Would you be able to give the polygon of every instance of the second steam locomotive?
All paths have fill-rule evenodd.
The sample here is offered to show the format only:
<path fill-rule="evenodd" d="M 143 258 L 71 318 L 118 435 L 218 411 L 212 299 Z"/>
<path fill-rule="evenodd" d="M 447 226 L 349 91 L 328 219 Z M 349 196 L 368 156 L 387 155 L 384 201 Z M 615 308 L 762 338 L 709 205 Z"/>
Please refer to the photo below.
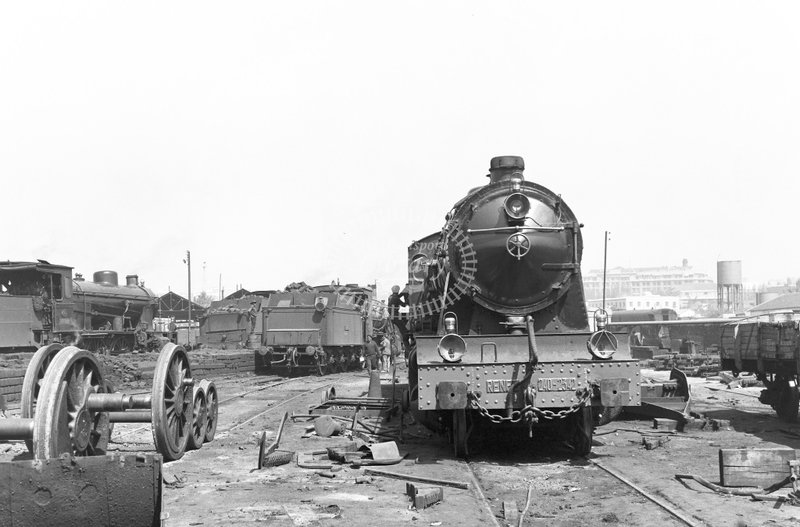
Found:
<path fill-rule="evenodd" d="M 580 268 L 582 252 L 581 226 L 567 204 L 556 193 L 523 178 L 524 162 L 521 157 L 507 156 L 492 158 L 488 184 L 474 189 L 452 207 L 442 230 L 412 244 L 409 250 L 409 389 L 411 402 L 430 419 L 450 432 L 457 455 L 467 455 L 470 432 L 485 425 L 522 428 L 532 436 L 535 429 L 546 428 L 566 441 L 577 456 L 590 452 L 594 420 L 614 413 L 612 409 L 640 404 L 640 372 L 637 362 L 631 359 L 627 341 L 605 330 L 603 315 L 596 317 L 598 331 L 591 331 L 587 317 Z M 395 320 L 404 316 L 394 313 Z"/>

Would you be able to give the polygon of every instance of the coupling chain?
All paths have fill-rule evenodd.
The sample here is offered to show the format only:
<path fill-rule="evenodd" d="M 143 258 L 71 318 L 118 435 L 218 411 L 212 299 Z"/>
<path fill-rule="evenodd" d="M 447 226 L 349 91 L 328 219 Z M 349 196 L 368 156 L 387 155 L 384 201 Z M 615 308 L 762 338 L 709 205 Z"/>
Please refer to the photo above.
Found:
<path fill-rule="evenodd" d="M 494 414 L 480 404 L 476 395 L 472 391 L 468 394 L 471 407 L 479 412 L 479 414 L 496 424 L 506 422 L 517 423 L 521 421 L 530 422 L 536 422 L 539 418 L 547 420 L 563 419 L 583 408 L 590 398 L 592 393 L 588 388 L 584 388 L 582 392 L 579 396 L 579 400 L 567 408 L 557 411 L 539 408 L 529 404 L 518 410 L 513 410 L 509 416 Z"/>

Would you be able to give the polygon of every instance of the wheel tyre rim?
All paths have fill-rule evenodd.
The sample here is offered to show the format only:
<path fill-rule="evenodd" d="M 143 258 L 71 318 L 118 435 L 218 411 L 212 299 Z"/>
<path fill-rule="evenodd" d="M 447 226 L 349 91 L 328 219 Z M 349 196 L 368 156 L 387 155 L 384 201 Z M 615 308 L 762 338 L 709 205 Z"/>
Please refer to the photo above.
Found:
<path fill-rule="evenodd" d="M 36 403 L 40 392 L 44 376 L 52 361 L 59 351 L 63 350 L 63 346 L 59 343 L 54 343 L 49 345 L 40 347 L 31 359 L 26 370 L 23 382 L 21 397 L 21 418 L 32 418 L 35 414 Z M 25 442 L 29 452 L 34 453 L 33 443 L 31 439 L 26 439 Z"/>
<path fill-rule="evenodd" d="M 152 418 L 154 442 L 157 450 L 168 461 L 180 459 L 185 452 L 191 432 L 193 400 L 192 386 L 184 386 L 183 381 L 191 376 L 188 357 L 183 347 L 168 342 L 160 353 L 155 372 L 152 395 Z"/>
<path fill-rule="evenodd" d="M 207 407 L 207 417 L 206 430 L 204 438 L 204 442 L 211 442 L 214 438 L 218 420 L 218 404 L 219 404 L 217 391 L 214 383 L 203 379 L 201 386 L 205 394 Z"/>
<path fill-rule="evenodd" d="M 198 449 L 202 447 L 207 426 L 207 403 L 205 395 L 202 389 L 198 386 L 193 389 L 192 431 L 189 437 L 188 446 L 193 449 Z"/>

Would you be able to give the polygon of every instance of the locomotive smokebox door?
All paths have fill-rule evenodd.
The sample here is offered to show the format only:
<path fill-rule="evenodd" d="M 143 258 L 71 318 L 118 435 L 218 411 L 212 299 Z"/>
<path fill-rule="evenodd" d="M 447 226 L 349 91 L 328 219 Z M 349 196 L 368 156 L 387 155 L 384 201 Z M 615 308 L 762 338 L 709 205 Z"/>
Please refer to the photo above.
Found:
<path fill-rule="evenodd" d="M 630 396 L 629 380 L 625 378 L 614 378 L 610 379 L 600 379 L 600 398 L 602 406 L 623 406 L 629 404 Z"/>
<path fill-rule="evenodd" d="M 465 382 L 439 382 L 436 387 L 437 407 L 439 409 L 451 410 L 452 409 L 465 409 L 467 406 L 467 387 Z"/>

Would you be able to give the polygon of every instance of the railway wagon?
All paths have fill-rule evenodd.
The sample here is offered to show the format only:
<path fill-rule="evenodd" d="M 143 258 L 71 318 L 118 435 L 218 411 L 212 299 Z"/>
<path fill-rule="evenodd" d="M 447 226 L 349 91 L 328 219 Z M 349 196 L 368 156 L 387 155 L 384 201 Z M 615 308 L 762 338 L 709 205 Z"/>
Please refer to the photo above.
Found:
<path fill-rule="evenodd" d="M 214 347 L 222 349 L 233 348 L 242 348 L 255 343 L 255 348 L 260 347 L 263 322 L 263 316 L 261 315 L 262 305 L 266 305 L 267 296 L 252 294 L 238 298 L 226 299 L 212 302 L 204 315 L 200 317 L 199 324 L 200 336 L 198 343 L 207 347 Z"/>
<path fill-rule="evenodd" d="M 409 355 L 409 404 L 420 412 L 425 422 L 450 434 L 456 455 L 467 455 L 469 439 L 488 427 L 521 431 L 520 437 L 533 437 L 539 430 L 567 441 L 575 455 L 585 455 L 591 450 L 594 421 L 615 414 L 623 406 L 639 406 L 641 399 L 639 363 L 631 358 L 626 339 L 619 343 L 615 335 L 605 330 L 605 312 L 596 317 L 598 331 L 590 331 L 580 271 L 582 252 L 581 225 L 561 197 L 542 186 L 524 179 L 524 160 L 516 155 L 492 158 L 488 184 L 474 189 L 452 207 L 441 230 L 409 247 L 409 314 L 414 346 Z"/>
<path fill-rule="evenodd" d="M 770 405 L 774 409 L 781 420 L 792 422 L 797 420 L 800 403 L 800 391 L 797 384 L 800 379 L 800 315 L 792 314 L 772 314 L 743 319 L 727 324 L 723 327 L 720 356 L 723 369 L 728 369 L 737 374 L 741 372 L 753 372 L 764 384 L 765 388 L 761 393 L 759 399 L 762 404 Z"/>
<path fill-rule="evenodd" d="M 152 325 L 157 299 L 152 292 L 139 283 L 137 275 L 127 275 L 125 285 L 119 285 L 117 272 L 107 270 L 95 272 L 92 281 L 87 281 L 79 273 L 72 277 L 72 268 L 40 260 L 36 262 L 0 262 L 0 350 L 31 350 L 50 343 L 78 344 L 89 350 L 106 349 L 113 351 L 143 347 L 156 341 Z"/>
<path fill-rule="evenodd" d="M 320 375 L 359 367 L 366 336 L 371 334 L 373 326 L 369 308 L 373 294 L 373 289 L 351 284 L 346 286 L 307 287 L 302 290 L 286 291 L 272 294 L 263 309 L 263 328 L 261 346 L 255 355 L 256 371 L 277 370 L 291 374 L 296 371 L 311 371 Z"/>

